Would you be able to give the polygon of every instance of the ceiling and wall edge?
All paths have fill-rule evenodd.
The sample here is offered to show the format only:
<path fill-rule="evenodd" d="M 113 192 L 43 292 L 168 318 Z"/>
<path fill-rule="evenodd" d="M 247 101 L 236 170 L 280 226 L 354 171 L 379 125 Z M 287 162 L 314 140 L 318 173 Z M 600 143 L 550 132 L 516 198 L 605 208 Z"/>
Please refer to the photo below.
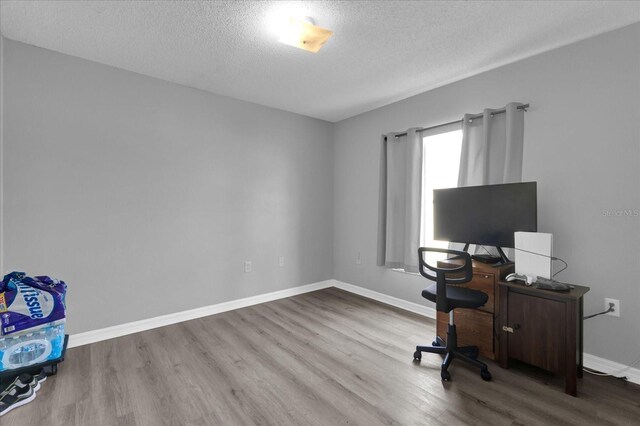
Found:
<path fill-rule="evenodd" d="M 17 40 L 5 37 L 0 33 L 1 38 L 25 44 L 41 49 L 53 51 L 59 54 L 77 58 L 109 67 L 136 74 L 194 90 L 203 92 L 223 98 L 244 102 L 317 120 L 336 124 L 370 112 L 382 108 L 416 97 L 433 90 L 457 83 L 482 74 L 531 58 L 569 46 L 574 44 L 637 24 L 638 23 L 631 23 L 618 26 L 609 30 L 575 38 L 571 40 L 554 46 L 549 48 L 541 49 L 532 54 L 527 55 L 504 61 L 499 61 L 487 66 L 456 77 L 431 86 L 426 86 L 411 94 L 405 94 L 399 97 L 384 101 L 366 110 L 353 115 L 335 120 L 329 120 L 289 110 L 226 95 L 189 85 L 184 84 L 115 66 L 87 59 Z"/>
<path fill-rule="evenodd" d="M 372 2 L 365 5 L 355 2 L 325 1 L 286 2 L 269 1 L 253 2 L 218 1 L 170 2 L 28 2 L 3 0 L 1 26 L 5 36 L 13 40 L 228 97 L 320 119 L 334 123 L 452 83 L 640 21 L 640 11 L 633 2 L 500 2 Z M 321 25 L 334 31 L 334 35 L 319 54 L 313 54 L 278 43 L 273 18 L 303 12 Z"/>

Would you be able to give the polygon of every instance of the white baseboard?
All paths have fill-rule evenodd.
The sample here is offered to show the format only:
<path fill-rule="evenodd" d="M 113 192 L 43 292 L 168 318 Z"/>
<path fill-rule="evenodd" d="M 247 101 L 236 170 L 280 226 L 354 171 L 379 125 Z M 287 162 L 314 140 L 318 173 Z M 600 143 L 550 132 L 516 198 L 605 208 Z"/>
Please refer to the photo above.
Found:
<path fill-rule="evenodd" d="M 335 287 L 390 305 L 431 318 L 436 318 L 436 313 L 435 309 L 387 295 L 354 285 L 335 280 L 333 279 Z M 636 368 L 627 368 L 625 365 L 586 353 L 584 353 L 584 365 L 591 369 L 608 374 L 613 373 L 616 377 L 626 376 L 629 382 L 640 384 L 640 369 Z"/>
<path fill-rule="evenodd" d="M 626 365 L 586 353 L 584 353 L 584 366 L 597 371 L 609 374 L 613 373 L 614 376 L 619 377 L 625 376 L 629 382 L 640 384 L 640 369 L 633 367 L 628 368 Z"/>
<path fill-rule="evenodd" d="M 359 295 L 405 310 L 419 314 L 429 318 L 436 319 L 436 309 L 394 297 L 358 286 L 335 280 L 333 280 L 335 287 Z"/>
<path fill-rule="evenodd" d="M 411 302 L 351 284 L 335 280 L 328 280 L 315 283 L 217 304 L 119 325 L 72 335 L 69 340 L 69 348 L 75 347 L 110 339 L 177 323 L 246 307 L 293 296 L 330 287 L 334 287 L 408 311 L 430 318 L 436 319 L 436 309 Z M 614 373 L 621 372 L 615 376 L 626 376 L 630 382 L 640 384 L 640 368 L 627 368 L 622 364 L 589 354 L 585 352 L 584 357 L 585 366 L 604 373 Z"/>
<path fill-rule="evenodd" d="M 71 348 L 114 338 L 173 324 L 233 310 L 293 296 L 334 286 L 333 280 L 324 281 L 263 294 L 194 309 L 128 323 L 90 331 L 71 335 L 69 339 L 68 347 Z"/>

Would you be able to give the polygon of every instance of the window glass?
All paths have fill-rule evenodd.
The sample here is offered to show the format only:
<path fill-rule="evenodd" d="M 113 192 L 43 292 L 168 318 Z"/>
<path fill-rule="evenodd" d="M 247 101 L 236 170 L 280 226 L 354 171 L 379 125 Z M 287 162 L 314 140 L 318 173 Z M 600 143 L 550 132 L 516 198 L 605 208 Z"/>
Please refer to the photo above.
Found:
<path fill-rule="evenodd" d="M 462 130 L 451 131 L 423 137 L 423 167 L 422 196 L 421 239 L 421 247 L 447 248 L 449 243 L 445 241 L 434 241 L 433 236 L 433 189 L 457 187 L 462 140 Z M 432 262 L 445 256 L 434 255 L 427 261 Z"/>

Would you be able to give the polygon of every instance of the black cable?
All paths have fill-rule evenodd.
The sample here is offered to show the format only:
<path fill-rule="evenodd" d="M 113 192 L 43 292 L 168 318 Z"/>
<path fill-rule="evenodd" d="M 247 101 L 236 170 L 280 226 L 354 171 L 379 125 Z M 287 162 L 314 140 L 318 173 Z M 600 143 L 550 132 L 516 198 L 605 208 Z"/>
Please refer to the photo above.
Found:
<path fill-rule="evenodd" d="M 562 262 L 565 266 L 561 269 L 553 274 L 552 279 L 554 277 L 568 268 L 568 263 L 562 259 L 552 256 L 523 249 L 519 248 L 515 248 L 513 249 L 545 257 L 550 259 L 554 261 L 558 261 Z"/>
<path fill-rule="evenodd" d="M 605 311 L 599 313 L 588 315 L 583 317 L 583 319 L 588 319 L 592 318 L 596 316 L 603 315 L 614 311 L 615 304 L 611 303 L 609 304 L 609 308 Z"/>
<path fill-rule="evenodd" d="M 610 373 L 603 373 L 599 371 L 583 366 L 583 370 L 587 373 L 598 376 L 607 376 L 612 377 L 616 379 L 624 381 L 628 381 L 628 377 L 626 376 L 616 376 L 621 372 L 627 370 L 625 369 L 623 370 L 618 372 Z"/>
<path fill-rule="evenodd" d="M 593 369 L 584 367 L 584 371 L 588 372 L 588 373 L 600 376 L 609 376 L 624 380 L 628 380 L 626 376 L 617 376 L 620 374 L 628 370 L 636 365 L 640 362 L 640 355 L 634 361 L 620 369 L 616 371 L 608 373 L 603 373 Z"/>
<path fill-rule="evenodd" d="M 546 257 L 554 261 L 559 261 L 563 263 L 564 267 L 552 275 L 552 279 L 554 277 L 568 268 L 568 263 L 562 259 L 544 254 L 527 250 L 519 248 L 514 248 L 514 249 L 532 254 L 541 256 Z M 490 255 L 494 254 L 490 253 L 482 244 L 482 249 Z"/>
<path fill-rule="evenodd" d="M 568 268 L 568 263 L 563 260 L 559 258 L 552 258 L 552 260 L 557 260 L 563 263 L 564 263 L 565 266 L 561 269 L 553 274 L 552 277 L 552 278 L 556 276 L 558 274 L 562 272 Z"/>

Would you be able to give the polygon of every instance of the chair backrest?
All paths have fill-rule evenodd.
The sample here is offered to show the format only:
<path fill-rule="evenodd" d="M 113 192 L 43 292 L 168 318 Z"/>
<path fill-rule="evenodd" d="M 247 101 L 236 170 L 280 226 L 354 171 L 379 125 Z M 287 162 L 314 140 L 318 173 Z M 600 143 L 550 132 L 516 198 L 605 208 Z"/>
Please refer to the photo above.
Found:
<path fill-rule="evenodd" d="M 471 256 L 467 252 L 456 250 L 424 247 L 418 248 L 419 264 L 419 271 L 421 275 L 430 280 L 435 281 L 437 285 L 436 306 L 436 311 L 448 312 L 451 310 L 448 304 L 446 294 L 446 284 L 462 284 L 470 281 L 473 277 L 473 273 Z M 442 253 L 457 256 L 448 260 L 461 259 L 461 265 L 448 268 L 442 268 L 430 265 L 424 260 L 424 254 L 430 252 Z M 435 275 L 428 272 L 429 271 L 435 272 Z"/>

